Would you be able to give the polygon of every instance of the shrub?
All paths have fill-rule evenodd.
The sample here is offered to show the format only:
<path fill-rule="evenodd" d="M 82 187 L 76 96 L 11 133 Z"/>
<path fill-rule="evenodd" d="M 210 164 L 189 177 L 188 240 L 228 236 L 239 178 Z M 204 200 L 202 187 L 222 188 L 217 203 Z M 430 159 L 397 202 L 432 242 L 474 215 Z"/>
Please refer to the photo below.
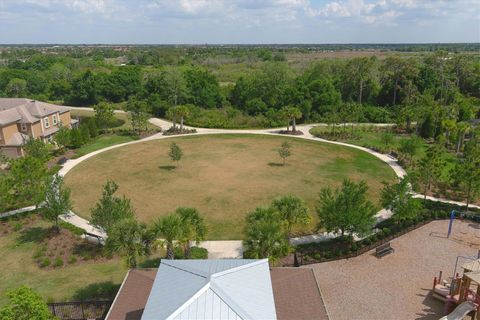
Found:
<path fill-rule="evenodd" d="M 182 248 L 177 246 L 177 247 L 174 248 L 174 259 L 184 259 L 184 253 L 182 249 Z"/>
<path fill-rule="evenodd" d="M 391 235 L 391 230 L 388 228 L 386 227 L 382 229 L 383 232 L 386 237 L 389 237 L 387 236 Z"/>
<path fill-rule="evenodd" d="M 20 222 L 15 222 L 13 228 L 15 232 L 16 230 L 16 232 L 21 230 L 22 226 L 22 223 Z"/>
<path fill-rule="evenodd" d="M 45 251 L 41 249 L 43 248 L 41 247 L 36 249 L 33 255 L 33 258 L 36 260 L 42 257 L 43 256 Z"/>
<path fill-rule="evenodd" d="M 72 255 L 71 255 L 68 260 L 69 265 L 70 264 L 72 264 L 76 263 L 77 259 L 76 256 Z"/>
<path fill-rule="evenodd" d="M 315 261 L 316 260 L 320 260 L 321 258 L 321 254 L 319 253 L 315 253 L 314 256 Z"/>
<path fill-rule="evenodd" d="M 324 256 L 326 259 L 330 259 L 332 257 L 332 253 L 331 252 L 327 250 L 327 251 L 324 252 Z"/>
<path fill-rule="evenodd" d="M 46 257 L 42 259 L 39 265 L 42 268 L 50 266 L 51 262 L 49 258 L 47 257 Z"/>
<path fill-rule="evenodd" d="M 377 240 L 378 239 L 380 240 L 383 239 L 385 235 L 384 234 L 383 230 L 382 229 L 380 230 L 376 233 Z"/>
<path fill-rule="evenodd" d="M 191 247 L 190 252 L 190 259 L 208 259 L 208 250 L 204 248 L 197 247 L 193 246 L 195 247 Z"/>
<path fill-rule="evenodd" d="M 357 242 L 356 244 L 355 242 L 351 244 L 350 249 L 352 252 L 356 252 L 358 249 L 358 247 Z"/>
<path fill-rule="evenodd" d="M 53 265 L 55 267 L 60 267 L 64 265 L 63 259 L 59 257 L 56 257 L 56 258 Z"/>

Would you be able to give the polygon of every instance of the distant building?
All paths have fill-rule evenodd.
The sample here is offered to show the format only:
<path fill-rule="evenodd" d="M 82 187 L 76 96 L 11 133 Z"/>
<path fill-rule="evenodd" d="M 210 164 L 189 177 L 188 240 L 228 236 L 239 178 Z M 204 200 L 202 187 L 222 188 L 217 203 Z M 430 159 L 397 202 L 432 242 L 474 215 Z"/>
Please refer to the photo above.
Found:
<path fill-rule="evenodd" d="M 312 268 L 269 268 L 268 260 L 221 259 L 219 260 L 162 260 L 158 269 L 133 269 L 128 272 L 106 318 L 107 320 L 194 319 L 319 319 L 329 319 Z"/>
<path fill-rule="evenodd" d="M 52 104 L 24 98 L 0 98 L 0 149 L 6 156 L 14 158 L 21 157 L 24 153 L 22 147 L 26 140 L 30 138 L 39 138 L 46 142 L 51 141 L 56 132 L 59 130 L 60 125 L 70 128 L 76 124 L 77 120 L 71 119 L 70 110 L 65 107 Z"/>

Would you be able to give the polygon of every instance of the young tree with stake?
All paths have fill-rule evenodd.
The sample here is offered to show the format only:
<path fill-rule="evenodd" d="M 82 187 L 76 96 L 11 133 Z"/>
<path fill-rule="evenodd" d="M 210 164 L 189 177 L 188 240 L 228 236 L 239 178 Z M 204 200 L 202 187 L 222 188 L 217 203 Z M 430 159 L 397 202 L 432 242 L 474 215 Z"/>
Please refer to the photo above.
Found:
<path fill-rule="evenodd" d="M 179 161 L 180 161 L 183 156 L 183 152 L 179 146 L 174 142 L 173 141 L 170 145 L 169 154 L 170 159 L 175 163 Z"/>
<path fill-rule="evenodd" d="M 290 157 L 292 153 L 291 152 L 291 144 L 286 141 L 284 141 L 281 146 L 278 150 L 279 156 L 282 158 L 283 162 L 283 166 L 285 166 L 286 160 L 286 158 Z"/>

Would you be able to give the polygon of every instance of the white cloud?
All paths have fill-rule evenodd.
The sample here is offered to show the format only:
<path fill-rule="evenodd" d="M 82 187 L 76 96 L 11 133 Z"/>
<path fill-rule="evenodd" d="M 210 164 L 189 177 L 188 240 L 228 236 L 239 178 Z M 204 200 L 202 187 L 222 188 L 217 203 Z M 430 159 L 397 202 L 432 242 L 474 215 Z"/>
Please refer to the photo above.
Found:
<path fill-rule="evenodd" d="M 299 42 L 299 36 L 311 43 L 331 30 L 331 34 L 342 34 L 347 41 L 351 40 L 349 35 L 364 27 L 379 34 L 388 28 L 396 28 L 397 35 L 409 32 L 405 37 L 415 39 L 417 31 L 411 29 L 420 26 L 432 26 L 432 32 L 440 34 L 439 26 L 443 26 L 450 35 L 455 32 L 452 26 L 457 25 L 459 37 L 478 31 L 478 9 L 480 0 L 287 0 L 0 0 L 0 30 L 8 27 L 13 38 L 17 26 L 25 26 L 25 30 L 44 27 L 47 33 L 62 33 L 65 26 L 71 25 L 96 27 L 117 36 L 118 26 L 125 27 L 124 35 L 141 34 L 148 28 L 169 36 L 173 33 L 185 32 L 190 40 L 195 35 L 201 33 L 204 38 L 216 43 L 214 34 L 224 32 L 234 43 L 238 36 L 253 42 L 259 38 L 263 42 L 277 42 L 282 38 L 286 42 Z M 395 32 L 390 32 L 385 39 L 390 41 Z M 335 41 L 341 41 L 340 38 L 332 36 Z M 470 38 L 478 38 L 478 33 Z M 295 36 L 286 36 L 295 32 Z"/>

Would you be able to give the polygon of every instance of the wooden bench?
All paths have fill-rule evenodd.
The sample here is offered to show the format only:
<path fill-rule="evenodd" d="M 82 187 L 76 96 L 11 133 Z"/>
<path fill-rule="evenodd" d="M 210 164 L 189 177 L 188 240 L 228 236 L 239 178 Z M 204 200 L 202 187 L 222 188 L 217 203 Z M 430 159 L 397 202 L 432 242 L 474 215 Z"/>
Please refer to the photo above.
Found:
<path fill-rule="evenodd" d="M 390 242 L 383 244 L 377 247 L 376 248 L 376 256 L 379 257 L 383 257 L 383 256 L 388 254 L 394 252 L 394 249 L 390 246 Z"/>

